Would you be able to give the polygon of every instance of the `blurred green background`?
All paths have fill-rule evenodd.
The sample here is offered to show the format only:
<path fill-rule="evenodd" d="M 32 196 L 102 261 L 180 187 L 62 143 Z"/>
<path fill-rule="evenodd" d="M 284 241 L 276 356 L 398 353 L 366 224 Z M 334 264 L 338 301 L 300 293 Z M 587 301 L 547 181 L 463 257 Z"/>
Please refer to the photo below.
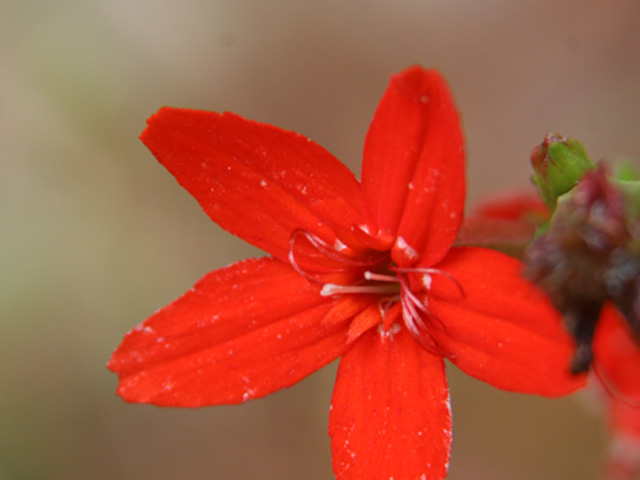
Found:
<path fill-rule="evenodd" d="M 332 479 L 327 428 L 328 410 L 335 365 L 315 374 L 292 389 L 241 406 L 209 408 L 191 411 L 128 405 L 115 396 L 116 378 L 103 366 L 127 330 L 189 288 L 204 273 L 257 252 L 215 226 L 137 140 L 147 118 L 162 105 L 231 111 L 308 135 L 358 172 L 364 135 L 390 74 L 414 63 L 438 67 L 448 78 L 463 116 L 468 148 L 469 205 L 489 192 L 529 185 L 528 153 L 549 129 L 582 139 L 593 158 L 637 157 L 640 152 L 640 2 L 633 0 L 538 1 L 476 0 L 401 1 L 381 0 L 276 1 L 228 0 L 49 2 L 0 0 L 0 421 L 0 480 L 151 479 Z M 498 392 L 450 368 L 454 425 L 450 479 L 596 480 L 606 447 L 605 430 L 586 397 L 552 400 Z"/>

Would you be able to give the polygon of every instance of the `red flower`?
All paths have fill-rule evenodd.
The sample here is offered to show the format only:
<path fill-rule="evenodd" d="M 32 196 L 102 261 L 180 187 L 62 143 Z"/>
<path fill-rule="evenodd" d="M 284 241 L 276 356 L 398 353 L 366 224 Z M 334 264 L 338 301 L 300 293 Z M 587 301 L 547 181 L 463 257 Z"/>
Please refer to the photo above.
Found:
<path fill-rule="evenodd" d="M 608 394 L 606 400 L 609 428 L 612 435 L 612 446 L 609 454 L 606 479 L 630 479 L 637 478 L 640 468 L 640 349 L 628 325 L 613 305 L 607 304 L 601 313 L 594 339 L 595 372 Z"/>
<path fill-rule="evenodd" d="M 547 209 L 535 192 L 519 191 L 513 191 L 493 196 L 486 199 L 472 211 L 471 215 L 465 219 L 456 239 L 457 244 L 479 245 L 499 249 L 507 246 L 511 253 L 519 253 L 516 249 L 523 250 L 531 240 L 539 224 L 546 220 L 549 215 Z"/>
<path fill-rule="evenodd" d="M 561 322 L 541 291 L 520 277 L 520 262 L 496 252 L 479 248 L 451 248 L 462 220 L 465 189 L 463 141 L 456 110 L 444 81 L 437 72 L 413 67 L 393 77 L 375 114 L 365 142 L 361 184 L 340 161 L 306 137 L 233 115 L 165 108 L 152 117 L 141 138 L 157 158 L 198 201 L 214 222 L 272 255 L 240 262 L 205 275 L 191 290 L 128 333 L 107 366 L 121 377 L 118 393 L 127 401 L 187 407 L 244 402 L 289 386 L 342 355 L 332 401 L 329 427 L 336 476 L 340 479 L 437 479 L 446 476 L 451 438 L 450 403 L 443 358 L 447 358 L 471 375 L 503 389 L 554 396 L 567 393 L 582 385 L 583 379 L 569 376 L 564 367 L 571 354 L 571 342 L 561 329 Z"/>

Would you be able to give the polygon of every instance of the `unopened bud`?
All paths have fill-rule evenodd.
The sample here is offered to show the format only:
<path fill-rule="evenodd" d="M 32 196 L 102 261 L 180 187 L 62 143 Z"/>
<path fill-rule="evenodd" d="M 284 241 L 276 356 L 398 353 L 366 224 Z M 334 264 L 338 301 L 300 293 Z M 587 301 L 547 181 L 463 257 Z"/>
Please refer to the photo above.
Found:
<path fill-rule="evenodd" d="M 538 189 L 543 200 L 552 212 L 555 208 L 558 197 L 566 193 L 574 187 L 586 172 L 594 168 L 594 164 L 589 158 L 583 146 L 578 140 L 566 138 L 554 133 L 548 133 L 541 144 L 533 149 L 531 153 L 531 163 L 534 169 L 532 180 Z"/>

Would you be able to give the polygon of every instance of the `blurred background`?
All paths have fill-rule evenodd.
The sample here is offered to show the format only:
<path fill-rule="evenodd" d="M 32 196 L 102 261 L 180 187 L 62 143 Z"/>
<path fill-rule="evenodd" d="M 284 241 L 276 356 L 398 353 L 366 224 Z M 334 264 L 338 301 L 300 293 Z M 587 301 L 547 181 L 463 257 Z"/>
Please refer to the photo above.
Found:
<path fill-rule="evenodd" d="M 204 272 L 259 253 L 217 227 L 137 140 L 147 118 L 163 105 L 233 112 L 305 134 L 329 150 L 358 172 L 365 132 L 390 74 L 414 63 L 438 67 L 448 79 L 462 113 L 468 148 L 469 206 L 488 193 L 510 188 L 528 188 L 528 153 L 550 129 L 582 140 L 593 158 L 640 158 L 640 1 L 493 0 L 331 0 L 312 2 L 294 0 L 68 1 L 45 2 L 0 0 L 0 480 L 151 479 L 332 479 L 327 420 L 335 364 L 310 377 L 293 388 L 241 406 L 183 410 L 128 405 L 115 396 L 116 378 L 103 366 L 128 329 L 187 290 Z M 449 364 L 454 427 L 450 479 L 596 480 L 608 442 L 602 422 L 585 396 L 555 400 L 503 393 L 462 375 Z"/>

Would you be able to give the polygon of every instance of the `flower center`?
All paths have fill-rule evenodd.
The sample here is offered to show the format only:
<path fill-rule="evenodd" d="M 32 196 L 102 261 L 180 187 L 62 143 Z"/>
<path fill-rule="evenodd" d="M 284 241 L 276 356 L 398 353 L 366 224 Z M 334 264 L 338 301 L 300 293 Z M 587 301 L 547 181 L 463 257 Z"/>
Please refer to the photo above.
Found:
<path fill-rule="evenodd" d="M 398 315 L 386 315 L 395 304 L 400 303 L 403 322 L 410 333 L 425 350 L 441 356 L 445 354 L 435 338 L 434 329 L 445 331 L 446 327 L 438 318 L 429 311 L 427 304 L 427 294 L 430 288 L 432 275 L 443 275 L 455 283 L 463 296 L 462 289 L 456 280 L 447 273 L 438 269 L 421 267 L 398 267 L 390 260 L 388 252 L 373 251 L 365 254 L 352 250 L 340 242 L 340 249 L 331 246 L 315 235 L 299 229 L 292 234 L 290 241 L 289 261 L 295 270 L 310 281 L 321 284 L 320 295 L 327 297 L 338 295 L 377 295 L 382 319 L 380 327 L 384 333 L 391 332 Z M 326 268 L 301 267 L 298 261 L 296 246 L 301 250 L 303 246 L 296 243 L 301 239 L 306 239 L 311 248 L 311 254 L 320 254 L 321 259 L 330 261 Z M 323 278 L 323 274 L 348 272 L 349 283 L 345 284 L 328 281 Z M 420 275 L 423 288 L 418 294 L 410 288 L 409 274 Z M 308 249 L 305 254 L 311 257 Z"/>

